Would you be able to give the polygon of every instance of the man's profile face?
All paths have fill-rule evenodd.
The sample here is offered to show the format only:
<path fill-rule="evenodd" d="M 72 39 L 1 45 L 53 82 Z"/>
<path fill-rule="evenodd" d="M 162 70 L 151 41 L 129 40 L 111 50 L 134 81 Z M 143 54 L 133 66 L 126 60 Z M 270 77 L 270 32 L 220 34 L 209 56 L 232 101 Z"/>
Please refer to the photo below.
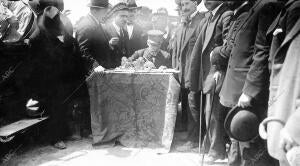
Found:
<path fill-rule="evenodd" d="M 128 11 L 122 10 L 124 11 L 118 11 L 115 15 L 115 23 L 120 27 L 122 27 L 126 25 L 128 18 Z"/>
<path fill-rule="evenodd" d="M 196 11 L 197 7 L 197 3 L 196 1 L 188 0 L 181 0 L 181 9 L 183 16 L 187 16 L 186 17 L 190 15 Z"/>

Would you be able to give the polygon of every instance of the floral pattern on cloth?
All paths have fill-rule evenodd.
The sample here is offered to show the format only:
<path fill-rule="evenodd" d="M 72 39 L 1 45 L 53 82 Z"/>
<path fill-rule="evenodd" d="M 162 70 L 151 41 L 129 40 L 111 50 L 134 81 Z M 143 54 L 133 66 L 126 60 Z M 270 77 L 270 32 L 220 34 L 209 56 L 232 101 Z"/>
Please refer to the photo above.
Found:
<path fill-rule="evenodd" d="M 180 85 L 178 83 L 175 79 L 172 73 L 115 73 L 105 73 L 103 77 L 101 74 L 94 73 L 88 81 L 90 97 L 91 111 L 91 124 L 94 143 L 103 143 L 114 140 L 118 140 L 123 145 L 127 147 L 144 148 L 154 149 L 158 153 L 169 153 L 173 137 L 177 111 L 177 105 L 179 98 Z"/>

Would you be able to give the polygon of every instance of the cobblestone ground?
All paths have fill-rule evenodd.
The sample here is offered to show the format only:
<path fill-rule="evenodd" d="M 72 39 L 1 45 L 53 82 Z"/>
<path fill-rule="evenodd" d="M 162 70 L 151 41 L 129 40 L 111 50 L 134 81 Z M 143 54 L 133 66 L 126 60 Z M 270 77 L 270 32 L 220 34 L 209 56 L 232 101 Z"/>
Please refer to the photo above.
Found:
<path fill-rule="evenodd" d="M 70 141 L 66 143 L 68 148 L 64 150 L 57 150 L 51 146 L 45 145 L 34 145 L 27 147 L 20 151 L 13 157 L 7 162 L 2 165 L 7 166 L 74 166 L 97 166 L 105 164 L 111 166 L 161 166 L 159 165 L 168 166 L 200 166 L 200 157 L 198 153 L 196 153 L 197 149 L 195 149 L 191 152 L 183 153 L 172 151 L 171 153 L 159 155 L 150 150 L 144 149 L 136 149 L 126 148 L 121 146 L 117 146 L 111 147 L 112 146 L 91 147 L 91 140 L 87 139 L 79 141 Z M 226 166 L 226 160 L 224 161 L 219 161 L 212 166 Z M 206 164 L 203 165 L 207 166 Z"/>

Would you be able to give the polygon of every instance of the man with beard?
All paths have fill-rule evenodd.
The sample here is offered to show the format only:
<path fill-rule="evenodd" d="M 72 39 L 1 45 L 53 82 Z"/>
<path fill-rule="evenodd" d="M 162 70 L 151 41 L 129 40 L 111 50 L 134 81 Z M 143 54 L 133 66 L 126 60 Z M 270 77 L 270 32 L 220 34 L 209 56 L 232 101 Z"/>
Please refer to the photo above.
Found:
<path fill-rule="evenodd" d="M 216 48 L 212 52 L 211 60 L 212 64 L 223 65 L 226 70 L 226 74 L 220 94 L 220 101 L 223 106 L 227 107 L 228 110 L 236 106 L 243 108 L 250 108 L 255 110 L 257 117 L 261 120 L 267 115 L 268 100 L 267 102 L 268 94 L 269 78 L 268 69 L 268 58 L 270 41 L 267 38 L 266 33 L 268 28 L 280 10 L 280 4 L 275 0 L 258 0 L 256 1 L 250 1 L 243 3 L 241 7 L 234 11 L 233 22 L 224 46 Z M 229 164 L 234 165 L 277 165 L 276 161 L 270 157 L 265 149 L 265 144 L 260 138 L 256 138 L 249 142 L 241 142 L 233 140 L 231 147 L 229 158 Z M 244 13 L 240 9 L 245 9 L 249 8 L 247 4 L 250 4 L 251 7 L 248 12 Z M 224 60 L 228 61 L 228 64 L 224 63 Z M 235 157 L 231 157 L 233 153 Z"/>
<path fill-rule="evenodd" d="M 182 108 L 188 115 L 188 135 L 186 139 L 187 142 L 181 146 L 176 149 L 179 151 L 186 151 L 191 149 L 197 147 L 198 143 L 199 127 L 199 109 L 200 101 L 198 93 L 193 93 L 190 89 L 189 71 L 190 67 L 191 59 L 191 54 L 198 35 L 200 31 L 199 25 L 200 21 L 204 18 L 204 14 L 199 13 L 197 10 L 197 5 L 201 2 L 196 0 L 182 0 L 181 3 L 182 9 L 182 13 L 185 18 L 184 22 L 180 26 L 177 31 L 175 35 L 175 40 L 172 57 L 172 67 L 180 71 L 178 79 L 181 85 L 181 92 Z"/>
<path fill-rule="evenodd" d="M 204 0 L 204 4 L 209 11 L 207 14 L 205 26 L 202 30 L 198 38 L 196 43 L 192 54 L 190 78 L 191 84 L 191 90 L 195 92 L 202 91 L 203 97 L 205 100 L 204 109 L 206 122 L 206 126 L 210 125 L 209 131 L 206 131 L 206 140 L 209 140 L 209 144 L 207 162 L 212 163 L 219 159 L 224 159 L 226 155 L 226 151 L 225 132 L 223 125 L 225 119 L 224 108 L 219 102 L 219 92 L 222 85 L 223 80 L 219 78 L 215 79 L 213 78 L 216 70 L 216 66 L 211 66 L 209 57 L 211 52 L 215 47 L 223 45 L 223 40 L 227 35 L 231 19 L 233 12 L 229 10 L 228 6 L 220 1 Z M 222 77 L 220 73 L 217 73 L 218 77 Z M 223 74 L 222 78 L 224 78 L 224 72 Z M 212 88 L 216 86 L 216 89 Z"/>

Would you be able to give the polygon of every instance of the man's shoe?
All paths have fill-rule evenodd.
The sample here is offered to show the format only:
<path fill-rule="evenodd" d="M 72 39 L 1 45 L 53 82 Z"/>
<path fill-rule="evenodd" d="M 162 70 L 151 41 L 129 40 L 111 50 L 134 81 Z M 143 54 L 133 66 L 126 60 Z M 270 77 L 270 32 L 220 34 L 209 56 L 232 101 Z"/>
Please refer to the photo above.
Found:
<path fill-rule="evenodd" d="M 183 152 L 191 151 L 192 149 L 197 147 L 197 144 L 189 141 L 190 142 L 187 142 L 184 144 L 176 148 L 176 151 Z"/>
<path fill-rule="evenodd" d="M 67 148 L 64 142 L 63 141 L 60 141 L 56 142 L 53 146 L 58 149 L 66 149 Z"/>
<path fill-rule="evenodd" d="M 208 156 L 204 158 L 204 161 L 205 163 L 210 165 L 215 164 L 216 161 L 219 160 L 223 160 L 226 158 L 224 157 L 218 156 L 208 155 Z"/>

